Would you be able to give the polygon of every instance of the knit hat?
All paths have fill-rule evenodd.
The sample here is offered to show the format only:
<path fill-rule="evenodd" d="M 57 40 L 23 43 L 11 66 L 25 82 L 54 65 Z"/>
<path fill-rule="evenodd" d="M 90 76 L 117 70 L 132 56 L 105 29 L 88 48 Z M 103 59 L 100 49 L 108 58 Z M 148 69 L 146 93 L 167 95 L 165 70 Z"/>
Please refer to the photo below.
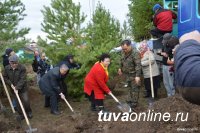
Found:
<path fill-rule="evenodd" d="M 9 60 L 11 62 L 18 62 L 18 56 L 15 54 L 11 56 L 10 55 Z"/>
<path fill-rule="evenodd" d="M 159 9 L 163 7 L 159 4 L 156 4 L 153 6 L 153 10 L 154 12 L 158 9 Z"/>
<path fill-rule="evenodd" d="M 6 55 L 10 55 L 10 53 L 14 50 L 11 48 L 7 48 L 5 52 Z"/>

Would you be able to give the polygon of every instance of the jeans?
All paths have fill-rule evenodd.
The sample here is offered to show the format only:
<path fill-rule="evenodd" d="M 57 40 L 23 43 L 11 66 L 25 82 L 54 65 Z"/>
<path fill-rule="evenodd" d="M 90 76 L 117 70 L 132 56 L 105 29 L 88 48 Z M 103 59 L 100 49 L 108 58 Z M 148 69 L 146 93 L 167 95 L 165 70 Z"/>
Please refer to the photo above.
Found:
<path fill-rule="evenodd" d="M 172 66 L 169 66 L 163 65 L 163 82 L 167 92 L 168 97 L 171 96 L 173 96 L 175 94 L 174 79 L 174 73 L 169 71 L 171 67 Z"/>

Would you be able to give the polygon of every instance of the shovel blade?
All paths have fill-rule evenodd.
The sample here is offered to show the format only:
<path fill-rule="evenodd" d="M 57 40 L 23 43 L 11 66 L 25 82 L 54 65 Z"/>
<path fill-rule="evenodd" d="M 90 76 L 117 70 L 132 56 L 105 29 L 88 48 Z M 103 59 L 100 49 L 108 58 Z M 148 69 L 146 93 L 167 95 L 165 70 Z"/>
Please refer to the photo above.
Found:
<path fill-rule="evenodd" d="M 38 131 L 37 130 L 37 128 L 32 128 L 27 130 L 26 129 L 26 133 L 30 133 Z"/>
<path fill-rule="evenodd" d="M 124 103 L 119 103 L 117 107 L 119 108 L 119 110 L 125 113 L 126 111 L 126 113 L 130 113 L 132 111 L 130 106 L 128 104 Z"/>

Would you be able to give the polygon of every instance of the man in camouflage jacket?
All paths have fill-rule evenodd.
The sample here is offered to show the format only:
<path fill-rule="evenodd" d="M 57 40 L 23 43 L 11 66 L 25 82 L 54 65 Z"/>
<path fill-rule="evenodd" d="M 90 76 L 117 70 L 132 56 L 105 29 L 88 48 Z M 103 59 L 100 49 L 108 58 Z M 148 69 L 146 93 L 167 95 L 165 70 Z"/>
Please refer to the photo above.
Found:
<path fill-rule="evenodd" d="M 139 96 L 140 83 L 141 69 L 141 61 L 139 52 L 135 51 L 137 50 L 131 46 L 131 41 L 129 40 L 125 40 L 121 43 L 122 51 L 123 49 L 122 56 L 120 66 L 119 71 L 118 69 L 118 74 L 120 75 L 124 74 L 126 77 L 126 82 L 127 82 L 130 89 L 129 90 L 128 94 L 127 103 L 132 107 L 136 107 L 138 102 Z"/>

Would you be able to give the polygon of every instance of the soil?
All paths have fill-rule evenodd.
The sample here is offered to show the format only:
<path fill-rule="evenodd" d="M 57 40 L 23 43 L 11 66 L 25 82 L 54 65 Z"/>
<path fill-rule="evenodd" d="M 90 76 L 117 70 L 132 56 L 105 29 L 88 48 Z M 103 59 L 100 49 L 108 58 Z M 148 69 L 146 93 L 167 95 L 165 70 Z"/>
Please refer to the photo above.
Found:
<path fill-rule="evenodd" d="M 159 121 L 157 120 L 152 122 L 146 121 L 128 121 L 124 122 L 120 119 L 117 121 L 106 122 L 102 122 L 98 121 L 98 112 L 92 112 L 89 107 L 90 105 L 87 99 L 85 99 L 81 102 L 77 102 L 72 99 L 67 99 L 72 106 L 76 112 L 74 115 L 63 101 L 59 101 L 59 109 L 63 112 L 61 115 L 57 116 L 50 114 L 50 109 L 44 107 L 44 98 L 36 84 L 34 80 L 30 80 L 29 83 L 30 87 L 29 91 L 29 95 L 31 100 L 31 106 L 33 110 L 33 117 L 30 121 L 32 128 L 37 128 L 37 133 L 130 133 L 134 132 L 141 133 L 163 133 L 170 132 L 168 133 L 183 132 L 200 132 L 200 106 L 192 104 L 186 101 L 181 97 L 178 94 L 172 97 L 166 98 L 166 93 L 162 86 L 159 92 L 159 97 L 150 107 L 147 99 L 143 98 L 143 93 L 140 93 L 140 99 L 138 107 L 135 108 L 135 112 L 138 114 L 141 112 L 146 112 L 151 111 L 163 113 L 169 112 L 171 114 L 171 118 L 175 120 L 177 111 L 184 113 L 183 118 L 184 120 L 186 117 L 187 112 L 188 113 L 188 117 L 187 121 L 165 121 L 163 120 Z M 28 129 L 28 127 L 24 119 L 22 122 L 16 121 L 16 115 L 12 114 L 12 113 L 6 98 L 5 97 L 1 97 L 3 104 L 6 108 L 6 110 L 0 112 L 0 132 L 4 133 L 9 132 L 14 132 L 18 133 L 23 132 Z M 116 84 L 113 92 L 117 98 L 121 101 L 125 101 L 126 97 L 127 89 L 123 87 L 123 84 Z M 110 96 L 106 96 L 105 103 L 105 108 L 111 112 L 120 113 L 116 103 Z M 29 68 L 29 76 L 35 77 L 34 76 Z M 119 83 L 120 80 L 117 78 L 115 83 Z"/>

